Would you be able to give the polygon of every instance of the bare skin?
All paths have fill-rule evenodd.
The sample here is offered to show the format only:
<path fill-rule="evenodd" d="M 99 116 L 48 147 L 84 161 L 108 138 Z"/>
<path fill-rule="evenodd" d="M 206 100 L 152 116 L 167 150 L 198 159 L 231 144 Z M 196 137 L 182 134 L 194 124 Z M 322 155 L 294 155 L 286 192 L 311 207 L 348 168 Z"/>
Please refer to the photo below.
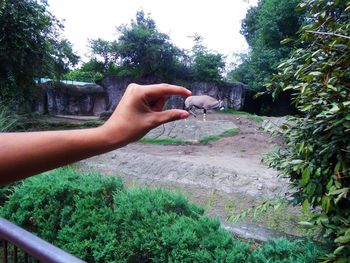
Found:
<path fill-rule="evenodd" d="M 162 110 L 169 95 L 191 96 L 191 92 L 183 87 L 165 84 L 160 84 L 143 86 L 135 84 L 130 84 L 115 111 L 107 122 L 103 125 L 97 128 L 77 130 L 63 131 L 32 132 L 28 133 L 0 133 L 0 185 L 9 183 L 64 165 L 125 146 L 129 143 L 140 139 L 150 130 L 164 123 L 187 118 L 189 115 L 187 111 L 177 109 L 164 111 Z"/>

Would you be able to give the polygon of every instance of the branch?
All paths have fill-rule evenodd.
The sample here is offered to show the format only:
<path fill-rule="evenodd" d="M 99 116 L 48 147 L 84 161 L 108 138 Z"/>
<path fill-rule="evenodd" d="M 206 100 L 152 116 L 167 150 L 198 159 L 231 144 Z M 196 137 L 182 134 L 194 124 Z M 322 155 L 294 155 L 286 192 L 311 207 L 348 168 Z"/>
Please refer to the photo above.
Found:
<path fill-rule="evenodd" d="M 335 33 L 323 32 L 316 31 L 312 31 L 306 30 L 307 33 L 311 33 L 315 34 L 326 35 L 335 36 L 343 38 L 350 39 L 350 37 L 348 36 L 343 35 Z"/>

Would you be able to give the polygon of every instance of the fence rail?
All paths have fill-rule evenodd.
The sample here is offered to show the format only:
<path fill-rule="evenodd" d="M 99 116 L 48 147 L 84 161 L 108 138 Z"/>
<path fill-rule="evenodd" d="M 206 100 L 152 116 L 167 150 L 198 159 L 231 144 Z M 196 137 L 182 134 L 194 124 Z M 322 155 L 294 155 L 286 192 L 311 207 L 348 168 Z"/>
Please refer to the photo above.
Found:
<path fill-rule="evenodd" d="M 4 263 L 11 262 L 19 262 L 19 256 L 20 255 L 19 250 L 23 251 L 24 255 L 22 255 L 23 258 L 20 262 L 33 262 L 33 258 L 35 260 L 34 262 L 55 263 L 81 263 L 85 262 L 68 253 L 57 247 L 41 239 L 27 231 L 8 221 L 0 217 L 0 239 L 2 240 L 1 244 L 2 248 L 1 255 Z"/>

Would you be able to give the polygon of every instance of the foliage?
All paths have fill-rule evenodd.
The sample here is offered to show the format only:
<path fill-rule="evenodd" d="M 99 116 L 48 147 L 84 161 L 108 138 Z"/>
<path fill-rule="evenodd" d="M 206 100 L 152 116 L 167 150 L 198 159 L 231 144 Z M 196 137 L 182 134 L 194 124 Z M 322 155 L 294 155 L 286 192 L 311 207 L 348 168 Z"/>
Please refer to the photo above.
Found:
<path fill-rule="evenodd" d="M 195 81 L 218 82 L 222 80 L 222 73 L 225 67 L 224 57 L 221 54 L 212 52 L 206 49 L 202 43 L 203 39 L 201 36 L 196 35 L 192 38 L 194 38 L 195 44 L 192 50 L 193 52 L 193 77 Z"/>
<path fill-rule="evenodd" d="M 312 257 L 314 261 L 322 252 L 310 243 L 290 242 L 283 240 L 272 241 L 253 251 L 251 244 L 233 238 L 231 234 L 220 227 L 220 221 L 203 216 L 204 210 L 196 205 L 191 204 L 181 195 L 168 192 L 160 189 L 156 190 L 143 189 L 125 190 L 119 178 L 111 177 L 102 177 L 95 174 L 81 174 L 71 169 L 65 168 L 27 179 L 17 186 L 10 192 L 6 202 L 0 211 L 1 215 L 22 226 L 79 257 L 89 262 L 265 262 L 284 259 L 280 262 L 309 262 Z M 303 253 L 299 252 L 302 246 Z"/>
<path fill-rule="evenodd" d="M 349 99 L 350 75 L 350 37 L 348 36 L 350 27 L 350 1 L 305 0 L 299 7 L 307 10 L 307 24 L 301 29 L 301 36 L 298 42 L 306 48 L 297 49 L 288 60 L 280 65 L 280 71 L 271 87 L 275 95 L 282 91 L 291 89 L 296 92 L 294 103 L 303 114 L 301 118 L 293 118 L 295 124 L 285 130 L 284 134 L 287 140 L 287 147 L 270 159 L 270 164 L 278 168 L 285 175 L 289 176 L 297 191 L 294 195 L 295 201 L 303 206 L 305 212 L 310 207 L 323 209 L 319 212 L 312 212 L 311 223 L 321 226 L 324 230 L 324 236 L 333 242 L 334 252 L 328 255 L 328 260 L 332 261 L 347 262 L 350 257 L 350 133 L 350 103 Z"/>
<path fill-rule="evenodd" d="M 102 76 L 109 75 L 115 75 L 121 77 L 127 77 L 136 80 L 140 79 L 148 81 L 167 81 L 180 80 L 217 82 L 223 79 L 221 75 L 225 67 L 224 56 L 215 52 L 207 50 L 202 43 L 202 37 L 195 35 L 193 38 L 195 42 L 192 52 L 180 49 L 171 42 L 169 36 L 159 31 L 154 20 L 142 11 L 138 11 L 135 19 L 131 21 L 130 25 L 122 25 L 117 28 L 119 36 L 115 41 L 108 41 L 101 39 L 96 39 L 90 40 L 91 58 L 91 62 L 98 63 L 98 67 L 94 69 L 82 68 L 72 71 L 70 78 L 76 77 L 86 80 L 97 72 Z"/>
<path fill-rule="evenodd" d="M 16 125 L 16 124 L 18 121 L 18 116 L 17 116 L 11 112 L 8 108 L 1 106 L 0 109 L 0 132 L 5 132 L 12 131 Z"/>
<path fill-rule="evenodd" d="M 289 262 L 302 263 L 312 263 L 317 261 L 315 259 L 320 255 L 320 250 L 313 244 L 309 242 L 304 242 L 299 240 L 291 242 L 283 239 L 276 239 L 274 240 L 270 240 L 256 250 L 252 257 L 252 262 L 259 263 L 271 262 L 278 263 L 285 263 Z"/>
<path fill-rule="evenodd" d="M 243 262 L 248 255 L 249 251 L 249 247 L 242 242 L 234 241 L 228 232 L 220 229 L 220 223 L 207 217 L 203 216 L 203 209 L 189 204 L 187 200 L 180 195 L 175 195 L 161 190 L 151 191 L 145 189 L 141 189 L 124 195 L 116 196 L 115 200 L 116 204 L 116 224 L 122 226 L 117 234 L 119 244 L 117 252 L 119 257 L 139 262 L 145 260 L 149 260 L 153 262 L 212 262 L 215 260 L 224 260 L 231 253 L 231 257 L 238 262 Z"/>
<path fill-rule="evenodd" d="M 30 98 L 31 90 L 34 86 L 34 79 L 42 76 L 56 77 L 65 72 L 69 65 L 73 65 L 77 62 L 78 58 L 72 51 L 71 45 L 67 40 L 60 38 L 60 31 L 63 27 L 55 17 L 47 11 L 47 1 L 28 0 L 18 1 L 2 0 L 0 3 L 0 59 L 0 100 L 3 103 L 13 103 L 17 105 Z"/>
<path fill-rule="evenodd" d="M 102 79 L 103 75 L 105 71 L 105 67 L 103 63 L 98 61 L 95 59 L 91 59 L 91 60 L 85 63 L 83 63 L 81 67 L 70 71 L 64 75 L 63 79 L 68 80 L 79 81 L 95 83 L 98 80 Z"/>
<path fill-rule="evenodd" d="M 132 20 L 130 27 L 126 25 L 118 27 L 118 30 L 121 34 L 118 40 L 118 48 L 123 66 L 129 68 L 133 72 L 137 72 L 137 76 L 133 77 L 163 77 L 168 78 L 172 73 L 170 72 L 174 69 L 176 61 L 176 57 L 179 51 L 169 40 L 169 36 L 157 30 L 155 22 L 152 18 L 146 16 L 142 10 L 136 13 L 136 20 Z"/>
<path fill-rule="evenodd" d="M 241 32 L 245 37 L 250 47 L 249 55 L 242 57 L 243 63 L 230 73 L 232 79 L 238 81 L 248 84 L 252 88 L 256 90 L 260 90 L 264 88 L 266 81 L 271 78 L 272 74 L 276 72 L 277 65 L 288 56 L 294 46 L 290 43 L 286 45 L 281 45 L 281 41 L 286 38 L 291 39 L 296 39 L 297 32 L 301 25 L 303 18 L 303 14 L 296 12 L 296 8 L 300 0 L 260 0 L 257 6 L 254 6 L 249 9 L 245 18 L 242 22 L 242 28 Z"/>
<path fill-rule="evenodd" d="M 89 197 L 102 203 L 106 206 L 111 206 L 113 193 L 123 190 L 123 185 L 120 179 L 115 177 L 102 178 L 101 176 L 94 174 L 81 175 L 71 169 L 59 169 L 49 173 L 27 179 L 19 187 L 15 187 L 15 191 L 7 198 L 9 199 L 1 210 L 1 216 L 2 216 L 38 235 L 50 242 L 55 241 L 59 232 L 75 214 L 77 212 L 76 207 L 80 200 Z"/>

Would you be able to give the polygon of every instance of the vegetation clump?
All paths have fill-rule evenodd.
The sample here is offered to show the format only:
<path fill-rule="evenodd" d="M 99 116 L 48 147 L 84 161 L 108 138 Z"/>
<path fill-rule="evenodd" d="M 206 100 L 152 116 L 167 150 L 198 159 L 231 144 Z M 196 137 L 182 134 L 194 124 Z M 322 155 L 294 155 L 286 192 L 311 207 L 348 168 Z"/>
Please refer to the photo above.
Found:
<path fill-rule="evenodd" d="M 301 245 L 301 241 L 290 242 L 285 240 L 279 240 L 271 241 L 253 250 L 252 243 L 236 239 L 228 232 L 222 229 L 219 221 L 205 216 L 202 208 L 189 203 L 184 196 L 163 190 L 138 189 L 128 190 L 124 188 L 120 178 L 114 177 L 102 177 L 96 174 L 82 174 L 69 168 L 64 168 L 27 179 L 7 193 L 7 198 L 0 210 L 0 215 L 10 220 L 88 262 L 243 262 L 278 262 L 314 262 L 322 251 L 311 243 Z"/>
<path fill-rule="evenodd" d="M 350 1 L 307 0 L 301 3 L 299 7 L 305 10 L 307 15 L 306 24 L 301 30 L 301 36 L 297 43 L 304 47 L 294 51 L 290 58 L 279 66 L 280 71 L 271 85 L 274 95 L 282 91 L 290 90 L 294 91 L 294 102 L 300 112 L 300 117 L 293 117 L 294 125 L 286 129 L 284 133 L 287 141 L 287 147 L 281 150 L 269 160 L 271 166 L 278 168 L 284 175 L 289 176 L 293 184 L 297 190 L 294 195 L 295 202 L 303 206 L 304 211 L 310 213 L 311 217 L 309 224 L 320 226 L 324 232 L 324 237 L 331 242 L 334 251 L 326 257 L 328 261 L 348 262 L 350 258 L 350 109 L 349 93 L 350 73 L 350 38 L 349 34 L 350 22 Z"/>

